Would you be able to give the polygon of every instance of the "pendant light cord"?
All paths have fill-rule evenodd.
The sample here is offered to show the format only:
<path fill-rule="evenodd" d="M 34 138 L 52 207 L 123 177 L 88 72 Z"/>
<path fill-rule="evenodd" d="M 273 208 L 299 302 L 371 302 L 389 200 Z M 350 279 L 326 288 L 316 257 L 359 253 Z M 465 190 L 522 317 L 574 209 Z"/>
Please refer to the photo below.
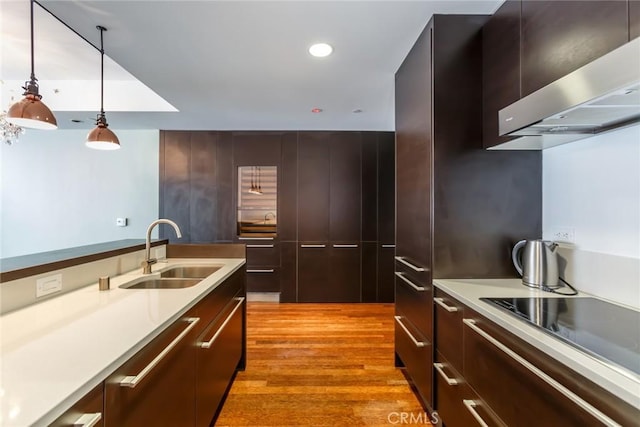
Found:
<path fill-rule="evenodd" d="M 34 61 L 34 0 L 30 0 L 30 21 L 31 49 L 31 80 L 34 81 L 36 80 L 35 75 L 34 68 L 35 70 Z"/>
<path fill-rule="evenodd" d="M 101 64 L 101 111 L 101 115 L 104 116 L 103 97 L 104 99 L 104 55 L 103 38 L 103 34 L 106 29 L 106 28 L 101 26 L 97 26 L 97 27 L 100 31 L 100 42 Z"/>

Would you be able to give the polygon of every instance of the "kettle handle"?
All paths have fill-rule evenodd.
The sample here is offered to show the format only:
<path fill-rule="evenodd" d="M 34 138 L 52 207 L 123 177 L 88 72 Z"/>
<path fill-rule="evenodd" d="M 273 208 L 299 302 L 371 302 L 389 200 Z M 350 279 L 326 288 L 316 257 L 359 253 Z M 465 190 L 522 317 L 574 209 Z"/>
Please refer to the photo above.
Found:
<path fill-rule="evenodd" d="M 512 261 L 514 265 L 514 266 L 520 275 L 521 276 L 523 275 L 523 271 L 521 257 L 521 253 L 522 249 L 526 243 L 528 241 L 524 240 L 520 240 L 522 241 L 517 242 L 512 251 Z"/>

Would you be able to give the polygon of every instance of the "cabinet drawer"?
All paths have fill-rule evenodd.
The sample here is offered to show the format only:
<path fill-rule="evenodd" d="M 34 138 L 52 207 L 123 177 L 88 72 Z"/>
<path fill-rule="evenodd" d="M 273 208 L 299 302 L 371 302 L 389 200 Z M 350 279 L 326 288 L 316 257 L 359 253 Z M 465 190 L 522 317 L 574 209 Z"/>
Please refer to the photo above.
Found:
<path fill-rule="evenodd" d="M 462 427 L 481 426 L 483 421 L 487 426 L 505 426 L 491 411 L 487 406 L 469 387 L 460 373 L 454 369 L 450 363 L 437 350 L 434 370 L 436 394 L 436 409 L 440 418 L 447 427 Z"/>
<path fill-rule="evenodd" d="M 407 373 L 421 398 L 428 406 L 432 406 L 432 345 L 410 321 L 406 317 L 400 316 L 395 316 L 395 352 L 404 365 Z"/>
<path fill-rule="evenodd" d="M 220 313 L 230 302 L 236 295 L 244 295 L 244 271 L 238 270 L 230 277 L 217 287 L 207 296 L 197 304 L 195 310 L 198 316 L 201 320 L 199 328 L 203 328 L 216 318 Z"/>
<path fill-rule="evenodd" d="M 247 292 L 280 292 L 280 273 L 279 268 L 269 267 L 252 268 L 248 267 L 246 271 L 247 273 Z"/>
<path fill-rule="evenodd" d="M 211 425 L 222 405 L 224 397 L 242 357 L 244 320 L 246 307 L 245 298 L 240 296 L 233 299 L 233 303 L 228 305 L 225 309 L 204 331 L 198 338 L 196 342 L 197 355 L 196 360 L 197 371 L 196 384 L 196 427 L 207 427 Z"/>
<path fill-rule="evenodd" d="M 104 384 L 101 383 L 84 396 L 62 415 L 51 424 L 50 427 L 76 427 L 85 426 L 100 427 L 104 426 L 103 405 L 103 395 Z"/>
<path fill-rule="evenodd" d="M 462 321 L 463 317 L 463 305 L 453 298 L 436 288 L 434 297 L 435 317 L 435 344 L 437 351 L 441 353 L 453 366 L 458 372 L 463 372 L 463 325 Z"/>
<path fill-rule="evenodd" d="M 271 243 L 246 243 L 246 264 L 248 268 L 259 266 L 271 266 L 275 267 L 280 265 L 280 249 L 277 243 L 269 242 Z"/>
<path fill-rule="evenodd" d="M 105 425 L 122 427 L 148 425 L 186 426 L 194 424 L 194 414 L 193 407 L 195 399 L 195 354 L 193 345 L 197 335 L 196 327 L 200 320 L 196 317 L 189 317 L 191 313 L 175 322 L 113 373 L 105 381 Z"/>
<path fill-rule="evenodd" d="M 525 347 L 506 335 L 481 316 L 473 315 L 465 311 L 463 332 L 464 336 L 464 376 L 470 385 L 507 425 L 529 426 L 552 425 L 572 426 L 619 425 L 612 421 L 610 417 L 616 418 L 617 422 L 623 425 L 632 425 L 637 421 L 638 411 L 626 412 L 604 407 L 602 401 L 593 400 L 593 396 L 582 396 L 583 392 L 590 393 L 599 388 L 594 384 L 589 385 L 588 379 L 575 377 L 569 382 L 566 377 L 560 380 L 544 371 L 558 369 L 557 362 L 549 361 L 543 364 L 537 363 L 538 357 L 535 352 L 523 351 Z"/>
<path fill-rule="evenodd" d="M 395 294 L 395 306 L 396 314 L 406 317 L 419 329 L 422 335 L 431 340 L 433 335 L 433 325 L 432 318 L 433 308 L 432 303 L 433 290 L 430 284 L 416 281 L 414 277 L 405 272 L 395 271 L 395 278 L 396 287 Z"/>

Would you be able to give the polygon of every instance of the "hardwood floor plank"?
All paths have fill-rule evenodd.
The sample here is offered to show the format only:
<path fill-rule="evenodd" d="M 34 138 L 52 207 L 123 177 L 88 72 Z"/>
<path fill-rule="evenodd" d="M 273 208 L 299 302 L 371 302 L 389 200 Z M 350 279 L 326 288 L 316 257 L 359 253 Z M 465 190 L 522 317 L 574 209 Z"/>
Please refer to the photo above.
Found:
<path fill-rule="evenodd" d="M 216 426 L 389 426 L 398 423 L 400 413 L 410 413 L 427 421 L 424 411 L 401 372 L 394 367 L 394 345 L 393 304 L 285 304 L 250 302 L 247 307 L 247 369 L 238 373 L 217 421 Z"/>

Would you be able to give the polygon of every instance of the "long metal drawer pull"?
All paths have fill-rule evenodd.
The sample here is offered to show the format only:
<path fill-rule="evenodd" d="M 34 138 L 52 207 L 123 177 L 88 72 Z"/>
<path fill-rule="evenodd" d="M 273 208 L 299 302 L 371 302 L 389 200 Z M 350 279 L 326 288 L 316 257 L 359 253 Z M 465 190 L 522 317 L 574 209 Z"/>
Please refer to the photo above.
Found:
<path fill-rule="evenodd" d="M 301 244 L 300 247 L 303 248 L 324 248 L 327 246 L 324 244 Z"/>
<path fill-rule="evenodd" d="M 448 312 L 456 312 L 460 310 L 456 307 L 449 306 L 446 304 L 444 302 L 443 298 L 442 298 L 436 297 L 438 298 L 434 298 L 434 302 L 442 307 Z"/>
<path fill-rule="evenodd" d="M 356 244 L 332 244 L 333 248 L 358 248 L 358 245 Z"/>
<path fill-rule="evenodd" d="M 395 256 L 395 259 L 398 261 L 414 270 L 414 271 L 421 272 L 427 271 L 427 269 L 420 267 L 417 266 L 405 260 L 404 257 L 400 256 Z"/>
<path fill-rule="evenodd" d="M 229 315 L 224 321 L 209 341 L 200 343 L 200 348 L 210 348 L 218 337 L 222 332 L 228 323 L 229 323 L 236 312 L 242 305 L 246 297 L 237 297 L 238 302 L 237 304 Z"/>
<path fill-rule="evenodd" d="M 274 248 L 274 246 L 273 244 L 267 245 L 249 244 L 248 245 L 247 243 L 246 248 Z"/>
<path fill-rule="evenodd" d="M 447 383 L 448 385 L 453 386 L 458 385 L 459 383 L 458 379 L 448 377 L 444 371 L 443 369 L 444 365 L 441 363 L 434 363 L 433 365 L 434 367 Z"/>
<path fill-rule="evenodd" d="M 394 317 L 396 321 L 401 327 L 413 342 L 416 347 L 425 347 L 426 343 L 417 340 L 406 327 L 402 322 L 401 320 L 401 316 L 394 316 Z"/>
<path fill-rule="evenodd" d="M 183 331 L 138 374 L 134 376 L 127 376 L 120 382 L 120 386 L 124 387 L 135 388 L 149 373 L 189 332 L 192 330 L 201 318 L 187 318 L 186 320 L 189 324 Z"/>
<path fill-rule="evenodd" d="M 403 273 L 399 272 L 395 272 L 396 277 L 397 276 L 408 284 L 414 289 L 420 292 L 425 291 L 425 287 L 418 286 L 416 285 L 411 281 L 405 277 Z"/>
<path fill-rule="evenodd" d="M 489 427 L 488 425 L 481 417 L 475 409 L 477 405 L 477 403 L 473 400 L 464 399 L 463 402 L 464 405 L 469 411 L 476 420 L 477 420 L 481 427 Z"/>
<path fill-rule="evenodd" d="M 384 248 L 394 248 L 397 246 L 394 244 L 382 244 L 381 247 Z"/>
<path fill-rule="evenodd" d="M 272 237 L 238 237 L 238 240 L 274 240 L 274 238 Z"/>
<path fill-rule="evenodd" d="M 247 269 L 246 272 L 249 273 L 274 273 L 274 269 Z"/>
<path fill-rule="evenodd" d="M 102 413 L 98 412 L 99 413 L 89 413 L 81 415 L 73 424 L 73 427 L 94 427 L 102 418 Z"/>
<path fill-rule="evenodd" d="M 567 398 L 604 424 L 610 426 L 620 426 L 620 425 L 571 391 L 518 354 L 476 325 L 475 319 L 468 319 L 464 318 L 462 322 L 475 332 L 512 358 Z"/>

